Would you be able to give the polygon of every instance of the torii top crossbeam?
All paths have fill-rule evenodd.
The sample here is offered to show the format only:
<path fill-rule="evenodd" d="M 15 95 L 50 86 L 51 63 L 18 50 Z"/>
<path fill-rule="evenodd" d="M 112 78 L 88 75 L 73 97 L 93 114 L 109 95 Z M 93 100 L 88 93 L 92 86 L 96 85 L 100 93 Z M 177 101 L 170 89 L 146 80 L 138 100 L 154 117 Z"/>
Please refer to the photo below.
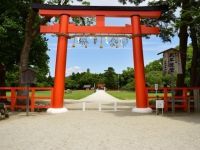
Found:
<path fill-rule="evenodd" d="M 40 9 L 40 14 L 46 16 L 59 16 L 63 14 L 67 14 L 73 17 L 82 16 L 92 17 L 100 15 L 100 16 L 115 17 L 130 17 L 134 15 L 139 15 L 143 18 L 158 18 L 160 15 L 161 11 L 165 11 L 167 9 L 166 5 L 160 6 L 150 6 L 134 7 L 130 7 L 110 6 L 75 6 L 63 5 L 65 6 L 57 5 L 37 4 L 33 4 L 32 7 L 34 9 Z"/>
<path fill-rule="evenodd" d="M 130 24 L 122 27 L 110 26 L 105 26 L 105 17 L 125 17 L 140 16 L 140 18 L 159 18 L 161 14 L 161 12 L 165 10 L 167 6 L 154 6 L 148 7 L 150 6 L 138 7 L 129 7 L 107 6 L 68 6 L 48 5 L 34 4 L 32 5 L 33 9 L 39 9 L 39 13 L 41 16 L 52 17 L 56 16 L 67 15 L 70 17 L 96 17 L 96 25 L 94 26 L 76 26 L 73 24 L 69 24 L 68 27 L 68 34 L 72 33 L 93 34 L 135 34 Z M 50 33 L 59 34 L 59 24 L 53 24 L 55 25 L 47 26 L 41 26 L 41 33 Z M 141 25 L 141 34 L 159 34 L 159 29 L 156 27 L 148 27 L 144 25 Z"/>

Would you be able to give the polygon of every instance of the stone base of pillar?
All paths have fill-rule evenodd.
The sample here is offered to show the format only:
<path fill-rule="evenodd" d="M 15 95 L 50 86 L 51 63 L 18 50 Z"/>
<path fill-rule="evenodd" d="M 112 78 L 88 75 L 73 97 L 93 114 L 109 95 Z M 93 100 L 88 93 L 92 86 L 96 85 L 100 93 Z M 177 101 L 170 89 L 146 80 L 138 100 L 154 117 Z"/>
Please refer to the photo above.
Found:
<path fill-rule="evenodd" d="M 152 109 L 150 108 L 136 108 L 135 106 L 132 110 L 132 112 L 141 113 L 152 113 Z"/>
<path fill-rule="evenodd" d="M 47 113 L 54 114 L 64 113 L 68 111 L 67 108 L 48 108 L 47 111 Z"/>

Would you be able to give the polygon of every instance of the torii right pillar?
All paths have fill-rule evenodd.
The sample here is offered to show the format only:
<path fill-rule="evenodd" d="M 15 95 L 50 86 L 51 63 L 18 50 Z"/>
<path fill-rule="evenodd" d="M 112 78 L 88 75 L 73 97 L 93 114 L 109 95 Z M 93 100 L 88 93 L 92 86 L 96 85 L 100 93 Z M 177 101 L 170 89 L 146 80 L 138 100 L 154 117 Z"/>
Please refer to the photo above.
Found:
<path fill-rule="evenodd" d="M 135 77 L 135 81 L 136 99 L 136 108 L 135 106 L 132 110 L 132 112 L 143 113 L 148 113 L 152 112 L 152 109 L 148 107 L 147 95 L 146 88 L 145 80 L 144 61 L 143 54 L 142 37 L 142 33 L 141 29 L 140 16 L 132 16 L 131 18 L 133 35 L 132 39 L 133 43 L 133 55 L 134 61 Z"/>

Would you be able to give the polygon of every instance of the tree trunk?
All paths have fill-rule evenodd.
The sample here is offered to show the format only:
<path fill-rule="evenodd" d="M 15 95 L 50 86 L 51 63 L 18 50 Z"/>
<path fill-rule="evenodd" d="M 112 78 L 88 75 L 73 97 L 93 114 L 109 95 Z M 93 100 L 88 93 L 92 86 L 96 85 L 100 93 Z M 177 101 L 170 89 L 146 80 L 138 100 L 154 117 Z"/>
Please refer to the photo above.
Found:
<path fill-rule="evenodd" d="M 33 31 L 33 27 L 32 27 L 34 23 L 33 21 L 35 20 L 36 15 L 30 8 L 28 16 L 26 20 L 25 31 L 24 43 L 21 51 L 20 57 L 19 72 L 20 78 L 19 82 L 20 86 L 22 82 L 22 76 L 23 70 L 24 72 L 27 68 L 28 70 L 29 56 L 30 50 L 33 39 L 32 36 Z"/>
<path fill-rule="evenodd" d="M 21 52 L 20 56 L 19 73 L 19 86 L 27 86 L 23 83 L 22 82 L 22 75 L 24 71 L 28 69 L 29 60 L 29 56 L 32 43 L 33 39 L 32 32 L 33 34 L 33 27 L 34 21 L 36 17 L 36 13 L 30 8 L 29 12 L 28 13 L 27 20 L 26 18 L 25 31 L 24 42 Z M 24 105 L 25 105 L 26 101 L 23 99 L 17 99 L 17 104 Z M 19 91 L 18 90 L 17 95 L 23 96 L 25 96 L 27 95 L 27 91 Z"/>
<path fill-rule="evenodd" d="M 40 25 L 43 25 L 50 21 L 51 18 L 42 18 L 40 22 L 36 19 L 38 16 L 37 11 L 32 10 L 32 8 L 30 8 L 26 21 L 25 30 L 24 44 L 23 45 L 20 56 L 20 61 L 19 72 L 20 78 L 19 83 L 21 86 L 22 80 L 22 75 L 23 71 L 27 70 L 28 69 L 29 61 L 29 56 L 32 43 L 35 37 L 39 35 L 40 33 Z M 35 0 L 35 2 L 40 3 L 42 3 L 41 0 Z"/>
<path fill-rule="evenodd" d="M 181 87 L 185 86 L 185 80 L 184 82 L 185 76 L 186 65 L 187 51 L 187 47 L 188 35 L 187 30 L 188 26 L 187 25 L 183 25 L 180 27 L 179 38 L 180 38 L 179 49 L 181 58 L 182 70 L 182 74 L 177 74 L 177 87 Z"/>
<path fill-rule="evenodd" d="M 32 10 L 32 8 L 30 8 L 28 12 L 28 15 L 26 20 L 25 29 L 24 43 L 22 48 L 20 56 L 19 73 L 19 86 L 27 86 L 23 83 L 22 82 L 22 76 L 23 72 L 27 70 L 29 66 L 29 56 L 31 48 L 32 43 L 35 37 L 39 35 L 40 24 L 46 24 L 52 18 L 45 18 L 41 19 L 41 22 L 37 21 L 36 23 L 36 19 L 38 15 L 37 12 Z M 25 91 L 18 91 L 17 95 L 26 95 L 27 92 Z M 23 100 L 17 100 L 17 104 L 25 104 L 25 101 Z M 41 3 L 41 0 L 36 1 L 39 3 Z"/>
<path fill-rule="evenodd" d="M 197 32 L 194 25 L 192 23 L 190 26 L 190 30 L 191 34 L 190 34 L 192 42 L 193 52 L 192 62 L 191 67 L 190 85 L 190 86 L 195 87 L 200 86 L 199 83 L 198 78 L 200 77 L 200 73 L 199 69 L 200 65 L 200 50 L 198 46 L 197 36 L 196 32 Z"/>
<path fill-rule="evenodd" d="M 182 74 L 177 74 L 177 87 L 181 87 L 185 86 L 185 74 L 186 66 L 187 50 L 188 35 L 187 28 L 188 30 L 188 25 L 184 22 L 187 22 L 188 18 L 183 15 L 184 11 L 182 11 L 188 9 L 189 1 L 187 0 L 183 0 L 182 2 L 182 6 L 181 21 L 182 25 L 181 23 L 179 34 L 179 49 L 181 58 L 182 70 Z"/>
<path fill-rule="evenodd" d="M 0 63 L 0 87 L 5 87 L 5 76 L 6 72 L 5 67 L 4 65 Z M 6 96 L 6 91 L 4 90 L 0 90 L 0 96 Z M 0 101 L 2 100 L 1 98 Z"/>
<path fill-rule="evenodd" d="M 6 86 L 5 82 L 6 78 L 6 70 L 4 64 L 1 64 L 0 62 L 0 87 L 5 87 Z M 0 102 L 4 103 L 8 105 L 11 103 L 6 99 L 8 98 L 0 98 Z M 0 90 L 0 96 L 6 96 L 6 90 Z"/>

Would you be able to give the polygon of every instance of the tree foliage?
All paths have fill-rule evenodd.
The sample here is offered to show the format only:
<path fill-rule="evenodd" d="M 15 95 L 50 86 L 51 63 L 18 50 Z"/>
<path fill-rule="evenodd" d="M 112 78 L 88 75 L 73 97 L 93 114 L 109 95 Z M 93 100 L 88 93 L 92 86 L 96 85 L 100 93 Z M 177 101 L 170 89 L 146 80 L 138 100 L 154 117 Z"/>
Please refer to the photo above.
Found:
<path fill-rule="evenodd" d="M 134 69 L 129 67 L 127 67 L 125 71 L 124 69 L 122 73 L 120 76 L 120 81 L 119 79 L 120 87 L 124 90 L 134 90 L 135 85 L 134 74 Z"/>
<path fill-rule="evenodd" d="M 20 61 L 20 53 L 22 53 L 21 49 L 22 49 L 25 39 L 25 28 L 26 24 L 27 14 L 29 10 L 30 0 L 23 0 L 25 1 L 19 0 L 14 1 L 10 0 L 4 0 L 0 1 L 0 34 L 0 63 L 4 65 L 5 66 L 6 76 L 6 84 L 9 85 L 14 85 L 16 86 L 19 80 L 19 70 L 18 72 Z M 49 58 L 47 54 L 48 47 L 47 46 L 46 39 L 41 35 L 37 35 L 32 42 L 30 49 L 30 56 L 28 60 L 27 61 L 28 67 L 30 67 L 36 71 L 37 73 L 38 82 L 42 82 L 42 81 L 46 80 L 46 75 L 47 75 L 49 71 L 48 66 L 48 62 Z"/>
<path fill-rule="evenodd" d="M 146 65 L 145 70 L 145 72 L 156 71 L 162 71 L 162 69 L 163 59 L 158 59 L 160 60 L 155 60 Z"/>
<path fill-rule="evenodd" d="M 107 71 L 106 69 L 104 74 L 105 80 L 105 84 L 108 89 L 117 89 L 117 74 L 115 72 L 114 68 L 110 67 L 108 67 Z"/>
<path fill-rule="evenodd" d="M 168 10 L 165 10 L 162 14 L 160 18 L 155 20 L 153 19 L 146 19 L 142 20 L 143 23 L 148 25 L 151 26 L 157 26 L 159 27 L 161 31 L 159 35 L 163 40 L 164 42 L 169 41 L 171 41 L 171 39 L 174 35 L 178 34 L 179 38 L 179 49 L 181 57 L 182 71 L 183 73 L 177 75 L 177 86 L 184 86 L 185 84 L 185 80 L 187 72 L 186 71 L 187 51 L 188 39 L 190 35 L 190 37 L 192 42 L 193 52 L 192 59 L 191 72 L 190 76 L 191 80 L 190 85 L 193 86 L 200 86 L 200 78 L 199 80 L 200 72 L 200 18 L 200 14 L 199 16 L 200 8 L 200 1 L 196 0 L 169 0 L 167 1 L 160 0 L 156 1 L 151 1 L 147 4 L 151 6 L 166 4 L 168 5 Z M 126 5 L 128 1 L 137 5 L 146 0 L 120 0 L 118 1 Z M 176 15 L 174 14 L 180 11 L 180 15 Z"/>

